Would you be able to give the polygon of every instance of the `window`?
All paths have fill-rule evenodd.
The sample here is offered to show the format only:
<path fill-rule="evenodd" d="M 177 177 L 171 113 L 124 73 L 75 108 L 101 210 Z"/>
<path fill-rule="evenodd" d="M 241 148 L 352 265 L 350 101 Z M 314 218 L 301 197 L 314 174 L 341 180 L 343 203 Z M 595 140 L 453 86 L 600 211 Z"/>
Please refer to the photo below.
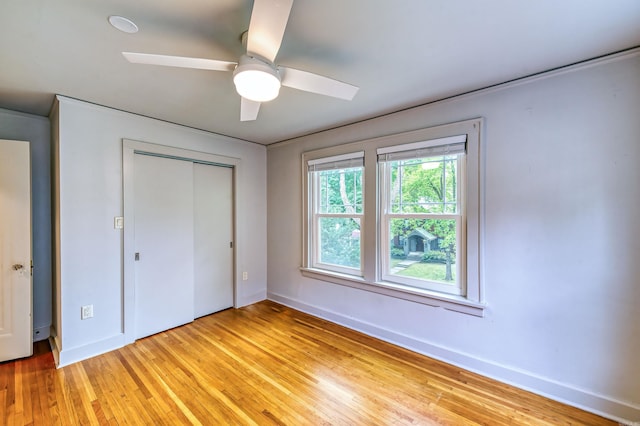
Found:
<path fill-rule="evenodd" d="M 308 170 L 311 185 L 312 237 L 312 265 L 316 268 L 354 275 L 362 275 L 362 245 L 361 230 L 363 222 L 363 152 L 355 153 L 308 161 Z"/>
<path fill-rule="evenodd" d="M 482 183 L 480 147 L 481 119 L 466 121 L 325 148 L 303 154 L 303 275 L 321 280 L 474 315 L 483 316 L 484 308 L 481 275 L 481 227 Z"/>
<path fill-rule="evenodd" d="M 464 205 L 464 179 L 466 134 L 455 137 L 378 149 L 378 162 L 380 169 L 379 195 L 381 202 L 381 240 L 379 254 L 382 280 L 422 289 L 427 289 L 455 295 L 463 295 L 465 291 L 465 249 L 464 226 L 465 222 Z"/>

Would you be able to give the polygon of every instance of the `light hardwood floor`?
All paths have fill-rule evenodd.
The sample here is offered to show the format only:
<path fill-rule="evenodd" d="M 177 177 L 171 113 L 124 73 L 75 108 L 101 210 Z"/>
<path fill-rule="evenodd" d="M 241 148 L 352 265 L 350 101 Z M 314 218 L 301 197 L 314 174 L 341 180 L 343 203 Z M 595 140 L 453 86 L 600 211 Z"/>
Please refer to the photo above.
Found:
<path fill-rule="evenodd" d="M 2 425 L 181 424 L 226 425 L 392 425 L 402 424 L 499 425 L 606 425 L 615 423 L 594 415 L 491 380 L 271 302 L 266 301 L 238 310 L 229 310 L 197 320 L 193 323 L 146 338 L 119 350 L 56 370 L 46 343 L 38 343 L 31 358 L 0 364 L 0 420 Z"/>

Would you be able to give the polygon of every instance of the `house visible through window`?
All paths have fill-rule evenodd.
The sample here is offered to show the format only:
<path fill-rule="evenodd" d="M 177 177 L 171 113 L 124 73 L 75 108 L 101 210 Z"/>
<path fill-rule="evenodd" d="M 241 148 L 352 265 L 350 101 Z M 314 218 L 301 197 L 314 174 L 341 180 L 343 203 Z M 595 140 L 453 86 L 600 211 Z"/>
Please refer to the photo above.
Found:
<path fill-rule="evenodd" d="M 465 249 L 464 226 L 464 172 L 464 160 L 466 135 L 425 142 L 378 149 L 378 161 L 380 168 L 381 229 L 382 241 L 380 247 L 380 254 L 383 280 L 418 288 L 428 289 L 458 295 L 464 294 L 465 285 L 464 270 Z"/>
<path fill-rule="evenodd" d="M 475 315 L 482 315 L 484 310 L 481 277 L 481 211 L 482 195 L 480 141 L 482 119 L 476 119 L 320 149 L 303 154 L 303 256 L 302 273 L 309 277 Z"/>

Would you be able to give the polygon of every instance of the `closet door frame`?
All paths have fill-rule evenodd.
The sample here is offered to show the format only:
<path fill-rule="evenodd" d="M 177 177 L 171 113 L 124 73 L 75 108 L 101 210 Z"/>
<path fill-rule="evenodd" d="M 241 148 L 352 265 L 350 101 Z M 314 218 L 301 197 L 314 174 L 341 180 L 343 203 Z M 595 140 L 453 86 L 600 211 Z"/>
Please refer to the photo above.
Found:
<path fill-rule="evenodd" d="M 238 199 L 237 175 L 241 164 L 241 160 L 233 157 L 223 156 L 192 150 L 127 139 L 123 139 L 123 216 L 124 220 L 123 235 L 123 278 L 122 295 L 123 299 L 122 328 L 125 344 L 133 343 L 135 339 L 135 258 L 135 237 L 133 225 L 135 216 L 134 207 L 134 154 L 141 154 L 152 155 L 232 168 L 233 211 L 232 215 L 233 237 L 233 306 L 237 308 L 237 283 L 236 262 L 238 249 L 236 220 L 237 208 L 236 203 Z"/>

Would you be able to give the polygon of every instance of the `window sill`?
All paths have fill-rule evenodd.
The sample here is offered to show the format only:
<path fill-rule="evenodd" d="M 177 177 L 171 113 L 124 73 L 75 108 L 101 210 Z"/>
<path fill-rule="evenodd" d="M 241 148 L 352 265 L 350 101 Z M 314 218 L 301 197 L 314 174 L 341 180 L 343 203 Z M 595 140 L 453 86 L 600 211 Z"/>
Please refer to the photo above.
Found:
<path fill-rule="evenodd" d="M 448 295 L 420 289 L 411 289 L 403 286 L 388 282 L 370 282 L 361 277 L 310 268 L 300 268 L 301 272 L 303 276 L 337 284 L 351 287 L 384 295 L 436 307 L 440 307 L 448 310 L 480 317 L 484 317 L 484 312 L 487 307 L 485 304 L 468 300 L 461 296 Z"/>

